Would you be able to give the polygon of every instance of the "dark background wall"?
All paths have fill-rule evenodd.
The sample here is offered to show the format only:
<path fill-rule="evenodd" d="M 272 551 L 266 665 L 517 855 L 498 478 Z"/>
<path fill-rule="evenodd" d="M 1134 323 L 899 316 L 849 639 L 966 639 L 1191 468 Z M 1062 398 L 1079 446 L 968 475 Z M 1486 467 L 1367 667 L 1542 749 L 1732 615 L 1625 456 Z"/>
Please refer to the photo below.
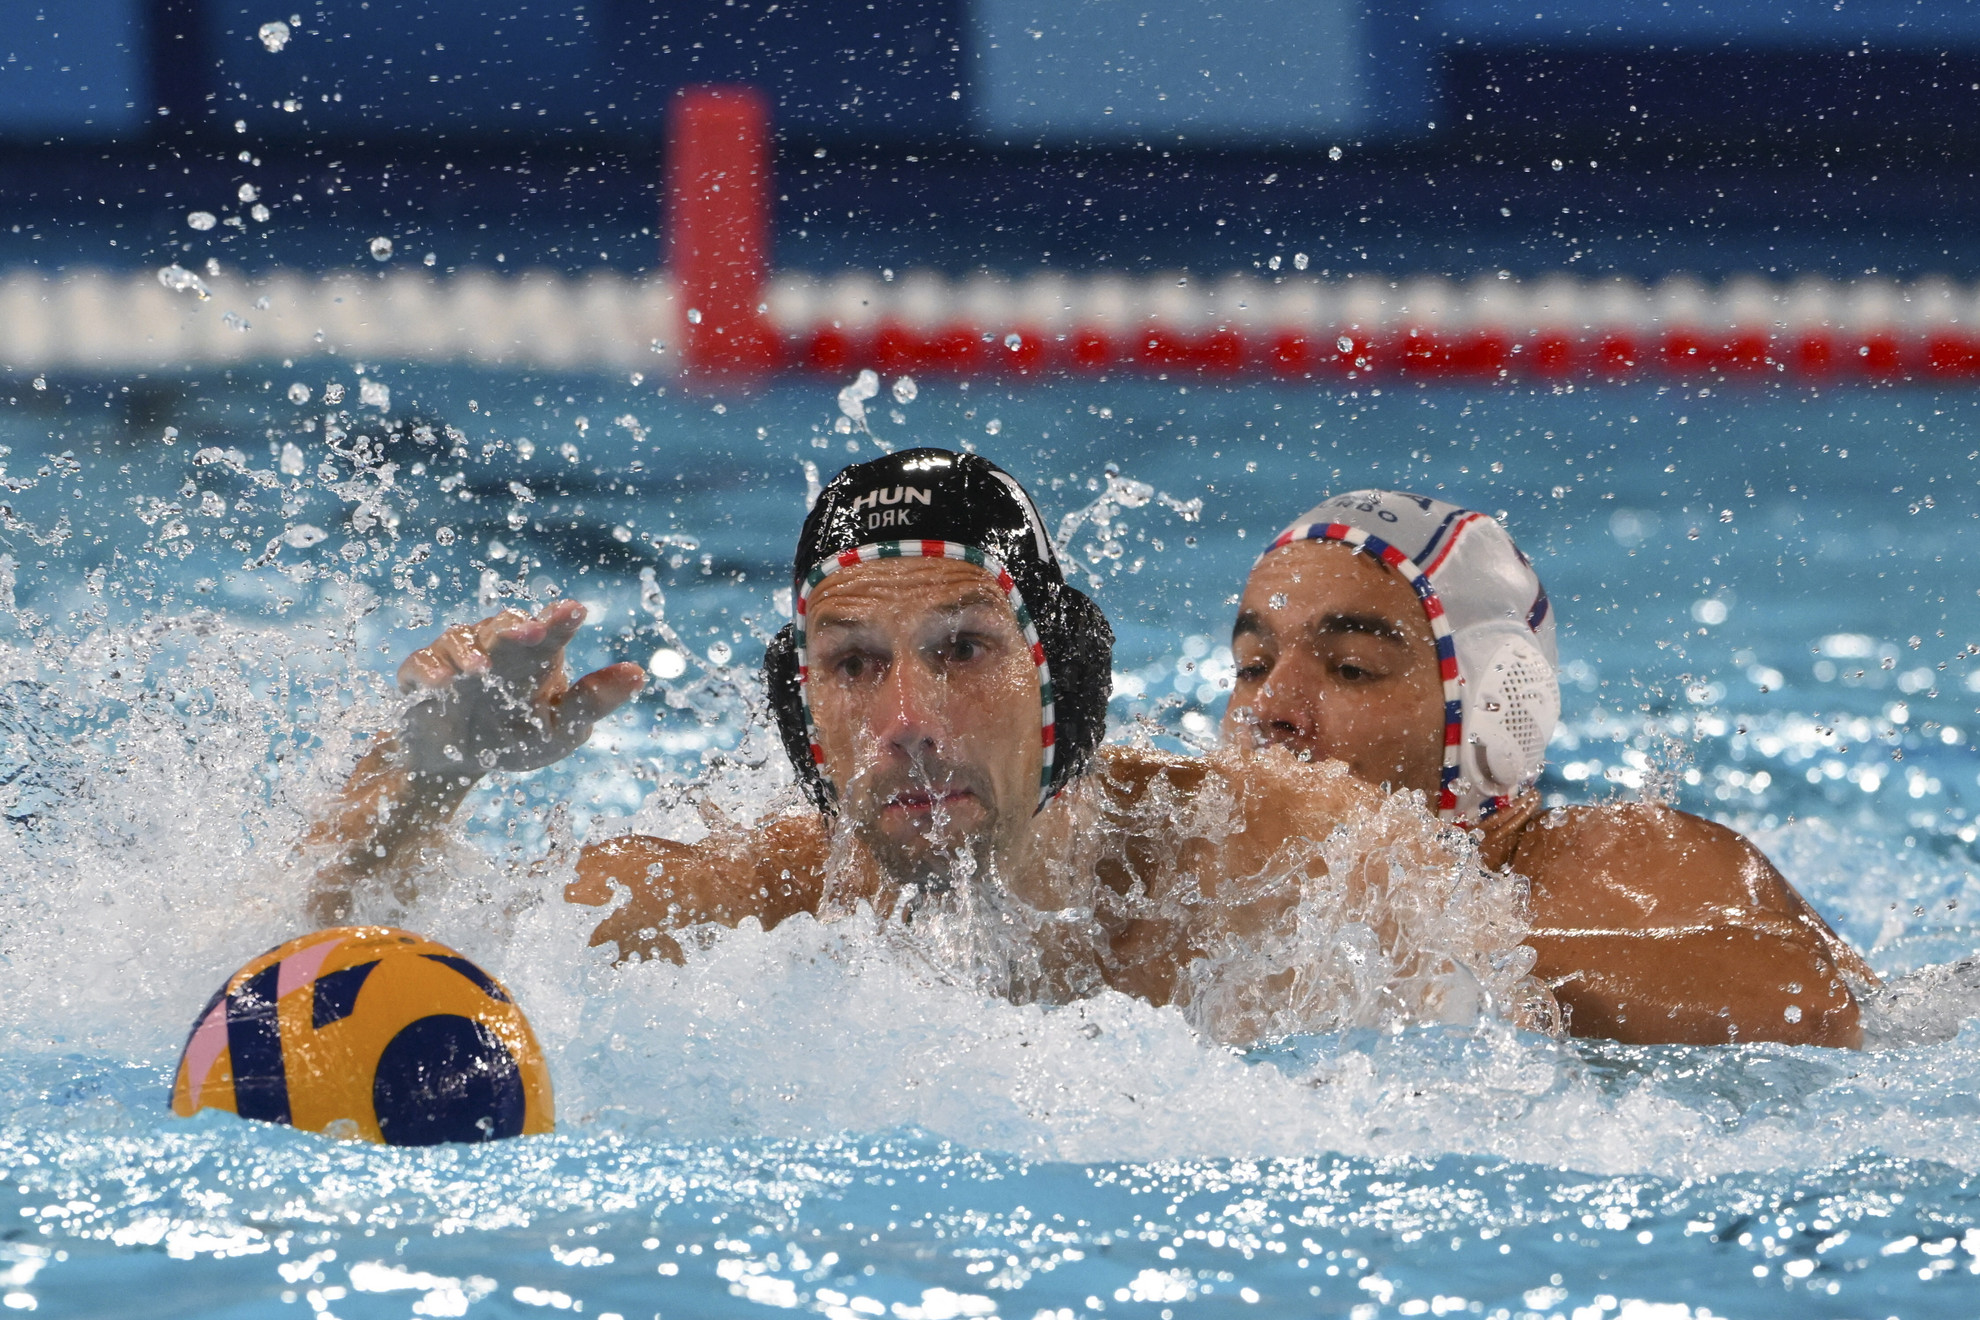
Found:
<path fill-rule="evenodd" d="M 159 118 L 223 129 L 242 116 L 264 135 L 607 139 L 655 132 L 672 92 L 685 83 L 742 80 L 771 90 L 783 125 L 802 134 L 903 142 L 1189 143 L 1316 145 L 1349 138 L 1429 142 L 1489 131 L 1733 136 L 1790 131 L 1822 138 L 1964 134 L 1980 99 L 1980 5 L 1912 0 L 1675 0 L 1671 3 L 1450 0 L 719 0 L 689 5 L 632 0 L 532 3 L 522 0 L 323 0 L 300 12 L 234 0 L 0 0 L 0 135 L 19 141 L 115 140 L 158 129 Z M 293 19 L 294 34 L 281 52 L 267 51 L 256 34 L 265 21 Z"/>
<path fill-rule="evenodd" d="M 0 263 L 138 262 L 213 253 L 243 265 L 335 266 L 365 260 L 363 240 L 383 233 L 439 263 L 652 266 L 665 250 L 658 182 L 667 105 L 685 83 L 747 81 L 770 90 L 778 129 L 777 260 L 808 266 L 1227 268 L 1305 250 L 1324 268 L 1618 272 L 1941 273 L 1980 278 L 1973 161 L 1980 150 L 1980 5 L 1912 0 L 1582 0 L 759 0 L 705 3 L 323 0 L 305 10 L 230 0 L 0 0 Z M 196 206 L 226 216 L 243 182 L 274 206 L 274 219 L 193 235 L 184 218 Z M 295 27 L 282 51 L 268 51 L 256 32 L 274 18 Z"/>

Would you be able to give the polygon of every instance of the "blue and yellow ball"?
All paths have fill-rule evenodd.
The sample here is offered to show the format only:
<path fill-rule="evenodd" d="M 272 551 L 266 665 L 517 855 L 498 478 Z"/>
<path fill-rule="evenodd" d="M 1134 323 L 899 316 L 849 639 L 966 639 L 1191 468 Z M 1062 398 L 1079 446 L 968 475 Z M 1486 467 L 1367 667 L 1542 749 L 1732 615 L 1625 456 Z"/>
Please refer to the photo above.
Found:
<path fill-rule="evenodd" d="M 340 927 L 313 932 L 259 956 L 235 973 L 201 1012 L 183 1049 L 171 1099 L 174 1112 L 186 1117 L 208 1107 L 307 1130 L 403 1146 L 484 1141 L 553 1130 L 553 1092 L 541 1050 L 521 1010 L 503 986 L 451 948 L 390 927 Z"/>

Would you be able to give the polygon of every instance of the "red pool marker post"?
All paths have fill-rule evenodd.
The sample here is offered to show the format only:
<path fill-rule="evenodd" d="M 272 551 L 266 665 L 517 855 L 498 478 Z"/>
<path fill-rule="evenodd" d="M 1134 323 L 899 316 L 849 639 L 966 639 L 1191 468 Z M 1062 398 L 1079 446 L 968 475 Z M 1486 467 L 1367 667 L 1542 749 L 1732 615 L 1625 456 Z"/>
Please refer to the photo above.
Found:
<path fill-rule="evenodd" d="M 667 192 L 669 260 L 679 314 L 683 365 L 689 376 L 706 380 L 743 380 L 774 370 L 779 358 L 777 338 L 764 310 L 770 230 L 769 100 L 756 88 L 737 86 L 687 88 L 679 95 L 671 118 Z"/>

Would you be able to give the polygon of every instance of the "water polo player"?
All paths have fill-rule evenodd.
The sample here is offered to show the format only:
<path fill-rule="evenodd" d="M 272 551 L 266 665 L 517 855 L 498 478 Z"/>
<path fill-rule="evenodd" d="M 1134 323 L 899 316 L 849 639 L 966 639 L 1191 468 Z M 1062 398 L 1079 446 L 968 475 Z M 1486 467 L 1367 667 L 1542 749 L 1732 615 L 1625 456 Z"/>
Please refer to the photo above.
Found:
<path fill-rule="evenodd" d="M 586 848 L 567 896 L 584 903 L 624 902 L 599 925 L 592 943 L 615 943 L 622 956 L 682 956 L 671 934 L 693 925 L 872 911 L 954 935 L 969 968 L 990 988 L 1016 999 L 1061 1001 L 1110 986 L 1160 1004 L 1179 1003 L 1204 1031 L 1226 1041 L 1383 1021 L 1468 1018 L 1483 1004 L 1544 1024 L 1553 1003 L 1528 975 L 1516 884 L 1470 862 L 1434 821 L 1333 765 L 1240 755 L 1195 760 L 1100 745 L 1109 690 L 1111 631 L 1097 607 L 1066 581 L 1034 505 L 1018 483 L 984 458 L 920 448 L 852 466 L 828 483 L 805 522 L 794 561 L 795 620 L 765 657 L 771 707 L 809 803 L 750 831 L 693 845 L 631 835 Z M 401 681 L 420 695 L 403 726 L 365 757 L 321 837 L 339 848 L 317 891 L 320 916 L 338 918 L 366 874 L 414 875 L 420 850 L 486 769 L 540 765 L 581 743 L 591 723 L 637 689 L 639 670 L 617 665 L 567 684 L 561 652 L 583 615 L 567 602 L 531 618 L 509 614 L 457 629 L 405 662 Z"/>
<path fill-rule="evenodd" d="M 1753 845 L 1729 829 L 1658 804 L 1632 803 L 1542 811 L 1534 787 L 1560 710 L 1553 611 L 1537 575 L 1503 528 L 1490 517 L 1435 499 L 1389 491 L 1358 491 L 1326 500 L 1280 534 L 1248 579 L 1234 629 L 1235 686 L 1224 721 L 1227 743 L 1276 745 L 1309 759 L 1338 758 L 1366 781 L 1419 792 L 1445 819 L 1475 829 L 1486 864 L 1515 871 L 1530 881 L 1536 972 L 1556 990 L 1574 1032 L 1645 1043 L 1718 1043 L 1736 1039 L 1851 1045 L 1859 1042 L 1858 1006 L 1850 982 L 1874 986 L 1876 977 Z"/>

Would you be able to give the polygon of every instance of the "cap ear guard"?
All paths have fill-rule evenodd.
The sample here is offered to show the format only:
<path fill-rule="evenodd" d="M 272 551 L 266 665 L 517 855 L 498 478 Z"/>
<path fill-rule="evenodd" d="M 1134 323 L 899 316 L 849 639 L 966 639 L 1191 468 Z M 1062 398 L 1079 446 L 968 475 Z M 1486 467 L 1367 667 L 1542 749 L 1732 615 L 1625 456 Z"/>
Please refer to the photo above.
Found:
<path fill-rule="evenodd" d="M 1111 697 L 1113 630 L 1097 602 L 1069 584 L 1060 591 L 1040 629 L 1052 664 L 1058 723 L 1058 743 L 1051 787 L 1054 793 L 1085 770 L 1104 735 L 1108 703 Z"/>
<path fill-rule="evenodd" d="M 1507 531 L 1487 515 L 1439 499 L 1398 491 L 1360 490 L 1327 498 L 1278 536 L 1272 550 L 1303 540 L 1339 541 L 1377 559 L 1410 582 L 1429 620 L 1444 681 L 1445 710 L 1443 783 L 1438 813 L 1460 824 L 1477 823 L 1507 807 L 1511 798 L 1537 782 L 1560 711 L 1554 618 L 1542 583 Z"/>
<path fill-rule="evenodd" d="M 805 712 L 794 624 L 786 624 L 772 639 L 765 651 L 764 670 L 767 699 L 783 745 L 804 791 L 823 814 L 833 814 L 836 808 L 836 794 L 813 760 Z"/>
<path fill-rule="evenodd" d="M 1560 692 L 1554 668 L 1530 631 L 1511 621 L 1500 624 L 1473 625 L 1455 636 L 1462 687 L 1464 741 L 1460 753 L 1461 774 L 1486 797 L 1514 795 L 1535 781 L 1543 768 L 1546 748 L 1560 717 Z"/>

